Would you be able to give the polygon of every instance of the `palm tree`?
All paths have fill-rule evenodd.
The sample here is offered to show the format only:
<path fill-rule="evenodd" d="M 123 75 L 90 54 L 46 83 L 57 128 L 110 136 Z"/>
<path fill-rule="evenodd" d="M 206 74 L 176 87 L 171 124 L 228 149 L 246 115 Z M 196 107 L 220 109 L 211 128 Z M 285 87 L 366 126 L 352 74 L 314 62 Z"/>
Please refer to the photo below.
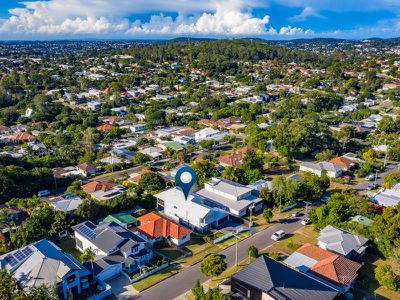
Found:
<path fill-rule="evenodd" d="M 237 182 L 238 180 L 236 169 L 236 168 L 232 166 L 227 166 L 222 173 L 222 177 L 229 180 Z"/>
<path fill-rule="evenodd" d="M 91 262 L 92 274 L 93 278 L 92 279 L 94 282 L 94 268 L 93 263 L 97 253 L 98 253 L 98 250 L 90 247 L 86 249 L 85 249 L 81 256 L 81 258 L 82 262 L 86 261 L 90 261 Z"/>
<path fill-rule="evenodd" d="M 259 252 L 257 248 L 253 245 L 251 245 L 247 250 L 247 252 L 249 256 L 249 263 L 251 262 L 251 258 L 257 258 Z"/>
<path fill-rule="evenodd" d="M 11 244 L 14 245 L 14 243 L 12 237 L 12 229 L 13 225 L 12 222 L 9 221 L 9 217 L 8 214 L 7 209 L 3 209 L 1 210 L 0 211 L 0 223 L 8 228 Z"/>

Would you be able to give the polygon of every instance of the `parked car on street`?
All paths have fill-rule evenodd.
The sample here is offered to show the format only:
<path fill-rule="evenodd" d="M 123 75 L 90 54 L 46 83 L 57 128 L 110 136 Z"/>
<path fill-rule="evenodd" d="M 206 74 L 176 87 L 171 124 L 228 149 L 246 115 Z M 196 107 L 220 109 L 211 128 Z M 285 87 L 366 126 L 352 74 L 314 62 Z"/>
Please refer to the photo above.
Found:
<path fill-rule="evenodd" d="M 42 190 L 38 192 L 38 196 L 41 197 L 47 196 L 50 195 L 50 191 L 48 190 Z"/>
<path fill-rule="evenodd" d="M 300 211 L 296 211 L 292 213 L 291 216 L 293 217 L 297 217 L 301 215 L 301 212 Z"/>
<path fill-rule="evenodd" d="M 308 218 L 304 218 L 301 222 L 302 225 L 307 225 L 311 223 L 311 220 Z"/>
<path fill-rule="evenodd" d="M 285 231 L 281 230 L 280 230 L 276 232 L 271 236 L 271 240 L 272 239 L 276 241 L 280 240 L 281 239 L 286 235 Z"/>

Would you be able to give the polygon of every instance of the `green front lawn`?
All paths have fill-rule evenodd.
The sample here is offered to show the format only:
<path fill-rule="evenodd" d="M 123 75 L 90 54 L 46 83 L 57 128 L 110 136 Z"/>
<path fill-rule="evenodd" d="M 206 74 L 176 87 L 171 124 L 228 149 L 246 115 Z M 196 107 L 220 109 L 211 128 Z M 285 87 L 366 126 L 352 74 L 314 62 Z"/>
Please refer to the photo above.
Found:
<path fill-rule="evenodd" d="M 63 239 L 59 242 L 55 244 L 62 249 L 65 252 L 71 255 L 80 262 L 81 262 L 81 254 L 82 254 L 75 246 L 75 240 L 72 238 L 68 237 Z"/>
<path fill-rule="evenodd" d="M 176 266 L 170 266 L 150 276 L 132 284 L 133 287 L 139 292 L 143 291 L 160 282 L 178 273 L 178 267 Z"/>
<path fill-rule="evenodd" d="M 160 249 L 156 249 L 156 251 L 164 256 L 172 260 L 174 260 L 184 255 L 185 254 L 181 251 L 175 248 L 164 248 Z"/>

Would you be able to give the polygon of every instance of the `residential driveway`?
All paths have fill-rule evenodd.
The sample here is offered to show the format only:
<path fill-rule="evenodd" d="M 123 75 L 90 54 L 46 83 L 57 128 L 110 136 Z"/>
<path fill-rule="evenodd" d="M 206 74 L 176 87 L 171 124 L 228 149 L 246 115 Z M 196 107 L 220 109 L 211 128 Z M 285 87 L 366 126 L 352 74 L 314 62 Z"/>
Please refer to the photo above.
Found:
<path fill-rule="evenodd" d="M 129 281 L 125 276 L 121 275 L 109 281 L 106 282 L 111 285 L 113 294 L 117 297 L 117 299 L 123 300 L 134 299 L 137 297 L 138 292 L 134 289 Z"/>

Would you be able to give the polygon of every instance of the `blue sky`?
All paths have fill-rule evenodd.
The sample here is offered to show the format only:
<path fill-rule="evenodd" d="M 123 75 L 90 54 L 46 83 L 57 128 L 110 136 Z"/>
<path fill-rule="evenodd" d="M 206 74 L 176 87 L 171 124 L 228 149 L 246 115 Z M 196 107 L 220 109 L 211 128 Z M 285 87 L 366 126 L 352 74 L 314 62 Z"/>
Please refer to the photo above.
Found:
<path fill-rule="evenodd" d="M 171 0 L 27 0 L 22 2 L 15 0 L 0 0 L 0 39 L 54 39 L 93 38 L 170 38 L 180 36 L 219 37 L 258 37 L 268 39 L 282 39 L 322 37 L 349 38 L 388 37 L 400 37 L 400 0 Z"/>

